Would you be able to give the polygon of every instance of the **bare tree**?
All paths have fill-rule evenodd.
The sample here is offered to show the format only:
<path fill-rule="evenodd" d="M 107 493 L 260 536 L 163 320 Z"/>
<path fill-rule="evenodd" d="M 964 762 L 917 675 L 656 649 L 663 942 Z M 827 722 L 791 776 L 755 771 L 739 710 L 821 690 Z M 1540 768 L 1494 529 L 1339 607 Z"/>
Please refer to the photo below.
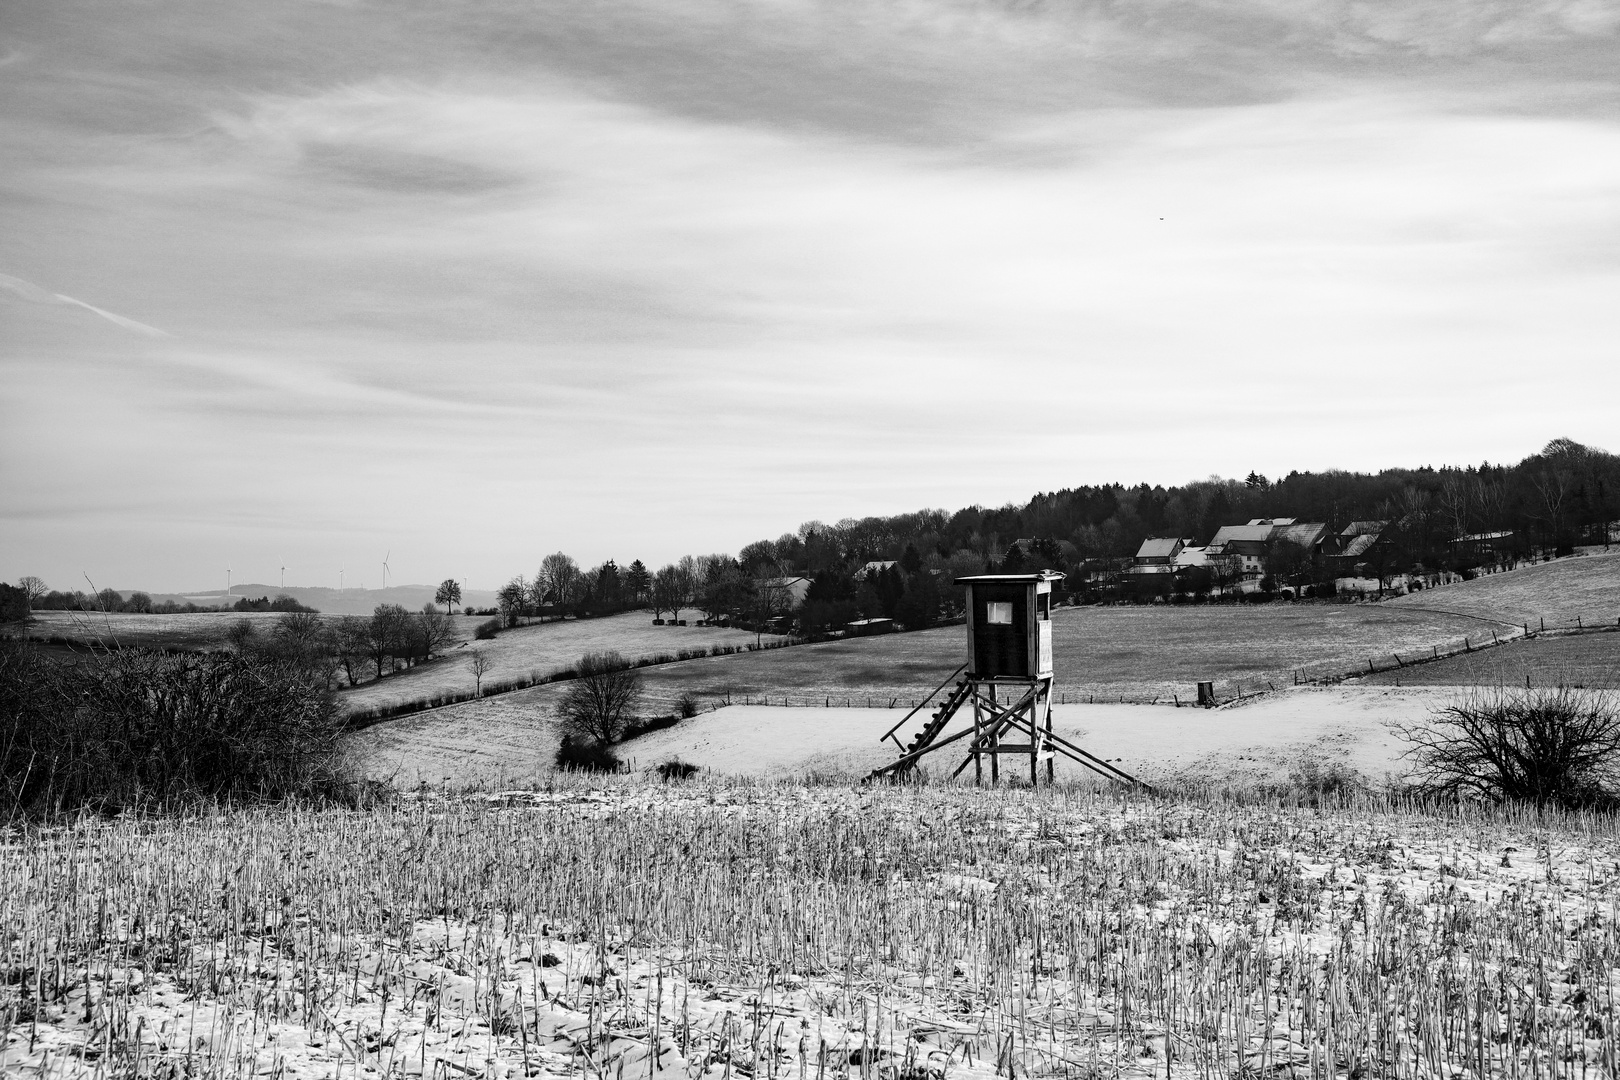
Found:
<path fill-rule="evenodd" d="M 447 579 L 438 586 L 435 595 L 435 602 L 444 604 L 446 608 L 445 615 L 449 615 L 453 606 L 461 603 L 462 597 L 461 585 L 452 579 Z"/>
<path fill-rule="evenodd" d="M 555 603 L 565 609 L 575 596 L 581 582 L 581 572 L 574 559 L 562 552 L 557 552 L 545 557 L 536 575 L 536 582 Z"/>
<path fill-rule="evenodd" d="M 375 662 L 378 679 L 382 678 L 384 661 L 388 660 L 392 671 L 398 656 L 409 653 L 411 614 L 402 605 L 392 604 L 377 605 L 368 623 L 368 637 L 367 641 L 368 657 Z"/>
<path fill-rule="evenodd" d="M 44 598 L 49 591 L 48 587 L 42 579 L 36 576 L 28 575 L 18 579 L 17 585 L 24 593 L 31 610 L 33 605 Z"/>
<path fill-rule="evenodd" d="M 1611 693 L 1560 686 L 1520 690 L 1482 689 L 1435 710 L 1428 724 L 1391 724 L 1395 733 L 1411 745 L 1406 754 L 1413 760 L 1421 785 L 1440 794 L 1476 794 L 1498 801 L 1530 802 L 1538 806 L 1579 804 L 1614 794 L 1620 775 L 1620 707 Z"/>
<path fill-rule="evenodd" d="M 665 610 L 671 611 L 671 619 L 678 619 L 679 612 L 688 603 L 689 591 L 685 576 L 678 566 L 670 565 L 662 568 L 654 574 L 651 593 L 655 616 Z"/>
<path fill-rule="evenodd" d="M 559 704 L 560 721 L 566 733 L 606 745 L 615 742 L 623 732 L 626 722 L 632 718 L 641 695 L 641 676 L 619 653 L 610 651 L 583 655 L 577 666 L 578 677 L 570 682 Z"/>
<path fill-rule="evenodd" d="M 749 583 L 748 602 L 749 613 L 756 632 L 756 646 L 761 643 L 764 628 L 774 619 L 791 611 L 792 605 L 792 594 L 782 577 L 756 577 Z"/>
<path fill-rule="evenodd" d="M 529 603 L 529 587 L 522 575 L 518 575 L 502 586 L 497 595 L 498 608 L 508 628 L 517 626 L 520 618 Z"/>
<path fill-rule="evenodd" d="M 481 650 L 475 649 L 469 652 L 466 664 L 468 671 L 474 675 L 475 681 L 475 697 L 481 696 L 481 679 L 489 670 L 491 666 L 491 660 L 487 653 Z"/>
<path fill-rule="evenodd" d="M 350 686 L 357 685 L 360 680 L 362 665 L 370 655 L 370 620 L 363 616 L 351 615 L 339 620 L 334 636 L 333 647 L 337 662 L 341 667 Z"/>

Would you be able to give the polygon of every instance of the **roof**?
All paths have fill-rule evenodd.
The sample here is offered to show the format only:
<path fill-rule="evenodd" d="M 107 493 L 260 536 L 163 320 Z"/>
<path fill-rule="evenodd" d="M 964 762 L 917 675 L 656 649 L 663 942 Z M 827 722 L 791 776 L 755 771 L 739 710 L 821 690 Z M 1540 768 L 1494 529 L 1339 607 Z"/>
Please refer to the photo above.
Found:
<path fill-rule="evenodd" d="M 1363 533 L 1352 537 L 1339 554 L 1343 558 L 1352 558 L 1360 556 L 1377 543 L 1381 534 L 1375 533 Z"/>
<path fill-rule="evenodd" d="M 1267 525 L 1272 526 L 1285 526 L 1295 524 L 1297 519 L 1291 518 L 1257 518 L 1249 520 L 1248 525 L 1253 526 Z"/>
<path fill-rule="evenodd" d="M 1279 522 L 1269 538 L 1273 541 L 1286 540 L 1309 548 L 1320 542 L 1326 534 L 1327 528 L 1326 523 L 1292 523 L 1284 525 Z"/>
<path fill-rule="evenodd" d="M 1184 547 L 1174 558 L 1173 563 L 1174 567 L 1181 569 L 1208 565 L 1208 548 L 1188 545 Z"/>
<path fill-rule="evenodd" d="M 1138 564 L 1125 568 L 1124 573 L 1131 576 L 1173 574 L 1177 568 L 1167 563 L 1158 564 Z"/>
<path fill-rule="evenodd" d="M 1180 538 L 1160 537 L 1150 537 L 1144 540 L 1136 555 L 1137 559 L 1152 558 L 1173 558 L 1186 542 Z"/>
<path fill-rule="evenodd" d="M 1460 536 L 1449 542 L 1456 543 L 1479 542 L 1508 538 L 1513 536 L 1513 532 L 1509 530 L 1488 532 Z"/>
<path fill-rule="evenodd" d="M 1263 542 L 1269 539 L 1272 532 L 1272 525 L 1251 523 L 1247 525 L 1238 525 L 1222 526 L 1217 532 L 1210 542 L 1209 547 L 1220 547 L 1235 541 L 1248 541 Z"/>
<path fill-rule="evenodd" d="M 1018 574 L 989 574 L 958 577 L 954 579 L 956 583 L 1015 584 L 1025 584 L 1066 579 L 1067 574 L 1055 571 L 1045 570 L 1036 573 Z"/>
<path fill-rule="evenodd" d="M 1364 520 L 1362 521 L 1353 521 L 1342 530 L 1340 535 L 1349 537 L 1381 533 L 1387 526 L 1389 522 L 1376 520 Z"/>

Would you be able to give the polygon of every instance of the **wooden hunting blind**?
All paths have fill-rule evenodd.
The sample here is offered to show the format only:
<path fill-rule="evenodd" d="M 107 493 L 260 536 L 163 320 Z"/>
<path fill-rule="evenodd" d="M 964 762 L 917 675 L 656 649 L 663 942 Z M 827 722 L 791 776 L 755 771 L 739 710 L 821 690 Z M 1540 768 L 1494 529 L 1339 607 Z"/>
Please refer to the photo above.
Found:
<path fill-rule="evenodd" d="M 915 769 L 921 757 L 968 738 L 967 755 L 951 775 L 959 776 L 971 763 L 977 782 L 982 782 L 987 765 L 992 783 L 1000 779 L 1000 756 L 1009 754 L 1028 757 L 1030 784 L 1038 784 L 1043 762 L 1048 783 L 1054 779 L 1054 758 L 1060 754 L 1108 778 L 1140 786 L 1134 778 L 1053 732 L 1051 710 L 1054 679 L 1052 609 L 1052 587 L 1066 575 L 1051 571 L 1027 574 L 979 575 L 955 579 L 965 590 L 967 660 L 884 736 L 902 749 L 900 759 L 873 772 L 872 777 L 904 775 Z M 896 733 L 954 680 L 959 680 L 908 744 L 901 741 Z M 946 730 L 958 715 L 971 717 L 971 724 L 947 736 Z"/>

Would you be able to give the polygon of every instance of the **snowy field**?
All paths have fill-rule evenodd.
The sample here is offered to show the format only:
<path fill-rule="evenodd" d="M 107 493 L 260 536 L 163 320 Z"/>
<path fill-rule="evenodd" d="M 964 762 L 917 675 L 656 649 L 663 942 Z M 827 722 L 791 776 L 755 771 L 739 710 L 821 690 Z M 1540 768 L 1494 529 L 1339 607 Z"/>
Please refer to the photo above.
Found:
<path fill-rule="evenodd" d="M 1432 707 L 1455 697 L 1455 689 L 1340 686 L 1333 688 L 1292 688 L 1213 710 L 1125 704 L 1054 705 L 1054 730 L 1145 780 L 1176 774 L 1225 784 L 1280 777 L 1306 761 L 1351 768 L 1375 782 L 1400 768 L 1401 745 L 1387 731 L 1387 722 L 1421 720 Z M 620 754 L 640 768 L 677 758 L 721 774 L 773 778 L 813 774 L 862 774 L 898 756 L 894 746 L 879 739 L 908 710 L 756 706 L 728 706 L 624 744 Z M 372 754 L 371 774 L 405 788 L 421 784 L 502 786 L 542 779 L 558 744 L 551 715 L 552 696 L 509 696 L 392 721 L 358 734 Z M 960 759 L 947 749 L 926 765 L 932 776 L 953 770 Z M 921 713 L 900 734 L 905 738 L 926 719 Z M 1058 765 L 1079 776 L 1079 766 Z"/>
<path fill-rule="evenodd" d="M 11 835 L 0 852 L 0 1075 L 34 1077 L 445 1078 L 588 1077 L 594 1080 L 930 1080 L 997 1077 L 1565 1077 L 1612 1076 L 1619 1056 L 1612 989 L 1620 975 L 1620 848 L 1612 822 L 1383 809 L 1316 810 L 1124 800 L 1083 793 L 709 783 L 678 786 L 627 780 L 473 798 L 410 800 L 373 812 L 248 811 L 163 822 L 113 821 Z"/>

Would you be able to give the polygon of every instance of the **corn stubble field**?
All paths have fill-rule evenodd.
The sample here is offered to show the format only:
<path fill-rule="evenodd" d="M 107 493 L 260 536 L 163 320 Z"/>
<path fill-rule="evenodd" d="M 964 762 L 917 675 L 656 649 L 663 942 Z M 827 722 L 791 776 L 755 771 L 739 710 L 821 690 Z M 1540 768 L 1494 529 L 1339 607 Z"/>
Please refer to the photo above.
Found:
<path fill-rule="evenodd" d="M 376 811 L 249 810 L 163 821 L 115 820 L 13 835 L 0 866 L 0 911 L 5 933 L 0 1019 L 7 1075 L 180 1077 L 573 1076 L 660 1080 L 925 1080 L 932 1077 L 1297 1077 L 1615 1076 L 1613 988 L 1619 956 L 1620 852 L 1612 820 L 1392 808 L 1299 809 L 1127 799 L 1085 792 L 723 784 L 667 786 L 627 778 L 596 787 L 563 778 L 550 791 L 400 802 Z"/>

